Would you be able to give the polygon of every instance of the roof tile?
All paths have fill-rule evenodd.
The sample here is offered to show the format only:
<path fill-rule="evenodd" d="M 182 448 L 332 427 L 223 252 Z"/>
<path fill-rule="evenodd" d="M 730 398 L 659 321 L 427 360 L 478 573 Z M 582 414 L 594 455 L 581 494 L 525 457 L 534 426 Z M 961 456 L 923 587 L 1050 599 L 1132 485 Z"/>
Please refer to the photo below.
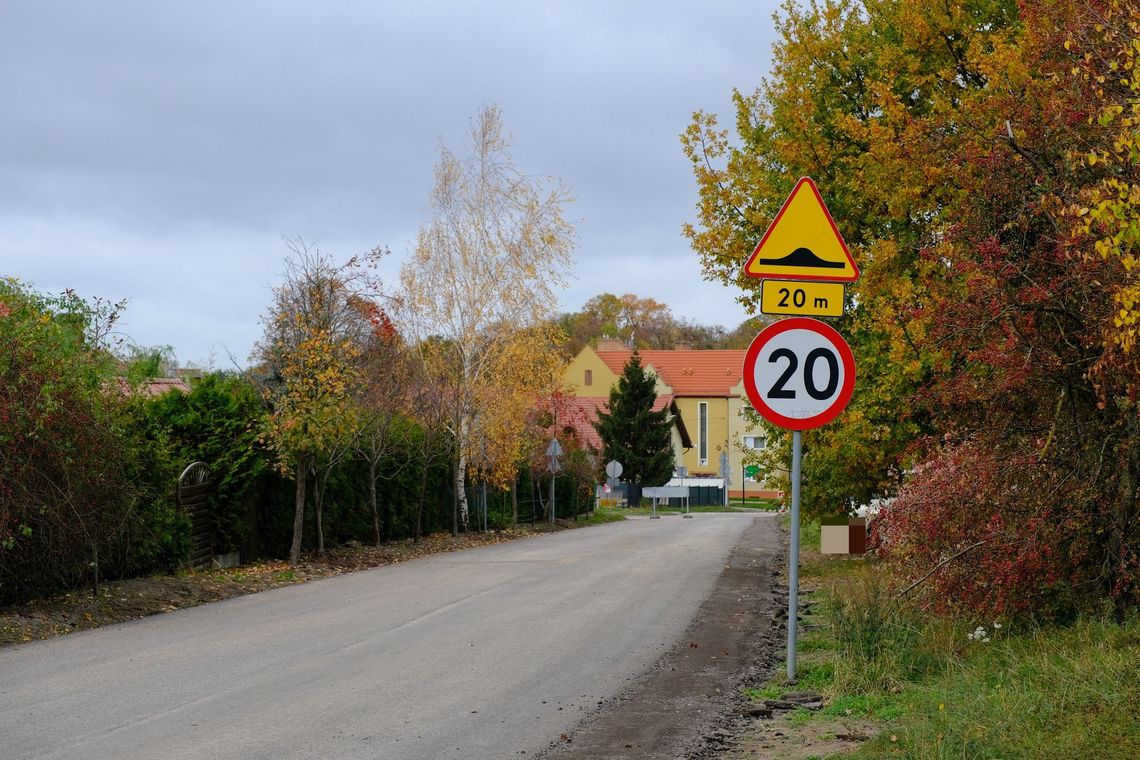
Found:
<path fill-rule="evenodd" d="M 664 382 L 671 387 L 675 396 L 699 396 L 726 397 L 734 395 L 732 390 L 742 378 L 745 350 L 729 349 L 712 350 L 643 350 L 638 352 L 644 366 L 652 366 Z M 619 375 L 633 352 L 629 350 L 615 351 L 596 351 L 599 358 L 613 371 Z"/>
<path fill-rule="evenodd" d="M 564 419 L 568 418 L 569 424 L 573 426 L 577 432 L 579 440 L 584 447 L 602 450 L 602 443 L 592 423 L 597 422 L 597 413 L 608 405 L 608 398 L 598 397 L 572 397 L 564 399 L 562 409 L 566 410 Z M 669 406 L 673 399 L 672 395 L 663 395 L 656 398 L 653 407 L 653 411 L 658 411 Z"/>

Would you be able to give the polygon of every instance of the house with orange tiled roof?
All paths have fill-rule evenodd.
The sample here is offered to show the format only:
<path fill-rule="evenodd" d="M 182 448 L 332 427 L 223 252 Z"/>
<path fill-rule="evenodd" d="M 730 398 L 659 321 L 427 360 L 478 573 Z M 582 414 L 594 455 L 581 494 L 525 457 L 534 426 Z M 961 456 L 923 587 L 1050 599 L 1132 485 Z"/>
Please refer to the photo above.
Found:
<path fill-rule="evenodd" d="M 134 395 L 155 398 L 159 397 L 170 391 L 176 391 L 187 394 L 191 392 L 191 386 L 182 378 L 169 378 L 165 377 L 145 379 L 133 385 L 127 377 L 115 377 L 111 381 L 116 389 L 125 396 Z"/>
<path fill-rule="evenodd" d="M 744 350 L 695 350 L 679 346 L 672 350 L 639 350 L 643 365 L 655 375 L 657 384 L 657 408 L 669 408 L 673 417 L 673 437 L 675 461 L 687 471 L 689 477 L 720 477 L 721 453 L 728 452 L 731 479 L 730 494 L 740 495 L 743 476 L 743 447 L 758 449 L 763 447 L 763 430 L 750 427 L 742 412 L 748 404 L 743 385 Z M 563 377 L 588 421 L 596 420 L 596 410 L 604 407 L 633 351 L 618 340 L 600 339 L 596 348 L 587 345 L 569 364 Z M 600 441 L 590 425 L 579 432 L 582 438 L 600 448 Z M 760 485 L 750 482 L 749 495 L 759 495 Z"/>

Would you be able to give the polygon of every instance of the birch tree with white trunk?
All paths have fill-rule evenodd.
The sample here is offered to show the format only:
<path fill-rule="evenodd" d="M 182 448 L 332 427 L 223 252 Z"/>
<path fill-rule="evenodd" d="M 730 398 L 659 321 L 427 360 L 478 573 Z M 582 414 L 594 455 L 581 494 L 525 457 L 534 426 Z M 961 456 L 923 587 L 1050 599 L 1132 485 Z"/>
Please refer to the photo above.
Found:
<path fill-rule="evenodd" d="M 457 496 L 458 523 L 467 524 L 466 480 L 469 457 L 476 442 L 482 388 L 497 383 L 492 370 L 520 332 L 554 316 L 557 306 L 557 291 L 564 287 L 571 263 L 574 229 L 562 210 L 571 198 L 558 181 L 523 174 L 513 164 L 499 109 L 488 105 L 471 122 L 471 154 L 462 157 L 442 148 L 431 196 L 431 220 L 420 229 L 410 260 L 402 267 L 398 322 L 414 346 L 425 347 L 429 338 L 449 351 L 449 367 L 443 371 L 436 362 L 422 362 L 425 373 L 448 372 L 439 382 L 457 384 L 447 424 L 455 446 L 454 484 Z"/>

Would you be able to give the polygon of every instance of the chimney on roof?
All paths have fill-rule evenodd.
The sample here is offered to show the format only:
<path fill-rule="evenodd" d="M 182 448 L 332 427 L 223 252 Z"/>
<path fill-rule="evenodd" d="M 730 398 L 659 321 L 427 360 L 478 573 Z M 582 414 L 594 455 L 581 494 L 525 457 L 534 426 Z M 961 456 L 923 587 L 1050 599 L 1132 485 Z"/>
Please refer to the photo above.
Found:
<path fill-rule="evenodd" d="M 687 342 L 677 342 L 674 347 L 674 351 L 687 351 L 692 349 L 691 344 Z"/>
<path fill-rule="evenodd" d="M 174 369 L 173 374 L 174 377 L 188 382 L 200 380 L 205 376 L 205 370 L 199 367 L 189 366 Z"/>
<path fill-rule="evenodd" d="M 616 351 L 622 351 L 626 350 L 626 347 L 620 339 L 602 337 L 597 340 L 597 351 L 601 352 Z"/>

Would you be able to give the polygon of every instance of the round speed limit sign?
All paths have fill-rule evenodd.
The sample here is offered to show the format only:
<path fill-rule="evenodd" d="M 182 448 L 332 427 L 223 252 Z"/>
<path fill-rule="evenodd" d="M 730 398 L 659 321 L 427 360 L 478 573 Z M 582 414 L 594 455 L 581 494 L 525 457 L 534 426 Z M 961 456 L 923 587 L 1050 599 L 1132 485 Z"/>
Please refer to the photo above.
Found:
<path fill-rule="evenodd" d="M 841 335 L 828 324 L 811 318 L 795 317 L 772 323 L 756 337 L 746 352 L 743 379 L 747 396 L 759 414 L 774 425 L 791 430 L 806 430 L 821 426 L 832 420 L 845 408 L 851 397 L 855 382 L 855 362 L 850 348 Z"/>

